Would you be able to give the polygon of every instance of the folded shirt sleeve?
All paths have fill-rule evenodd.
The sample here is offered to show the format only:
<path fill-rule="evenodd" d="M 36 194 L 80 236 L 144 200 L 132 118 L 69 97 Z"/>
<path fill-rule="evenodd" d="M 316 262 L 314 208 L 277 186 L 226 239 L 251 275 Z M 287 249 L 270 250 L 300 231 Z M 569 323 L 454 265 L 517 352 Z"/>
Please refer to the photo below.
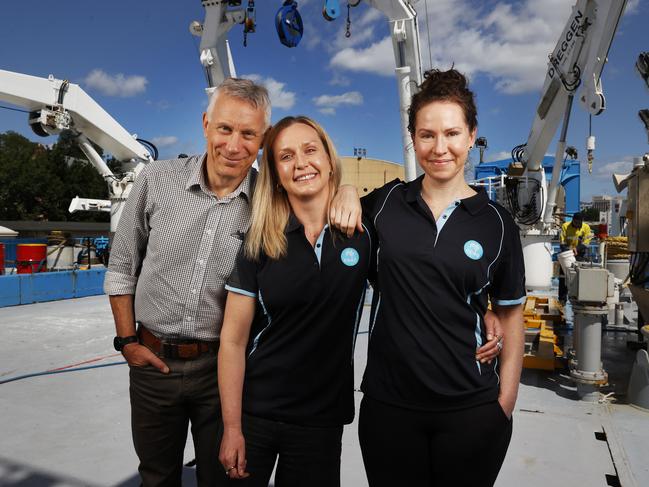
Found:
<path fill-rule="evenodd" d="M 108 267 L 104 283 L 104 290 L 107 295 L 114 295 L 135 294 L 138 279 L 146 252 L 149 235 L 150 197 L 150 187 L 148 167 L 145 167 L 136 179 L 126 202 L 112 243 Z"/>
<path fill-rule="evenodd" d="M 493 277 L 489 292 L 491 303 L 501 306 L 510 306 L 522 304 L 526 301 L 525 274 L 525 268 L 521 243 L 519 233 L 519 229 L 509 214 L 501 214 L 504 226 L 503 245 L 499 259 Z"/>
<path fill-rule="evenodd" d="M 225 286 L 227 291 L 247 296 L 256 298 L 258 294 L 258 281 L 257 276 L 260 263 L 253 260 L 246 256 L 245 251 L 245 241 L 240 249 L 234 269 L 229 278 Z"/>

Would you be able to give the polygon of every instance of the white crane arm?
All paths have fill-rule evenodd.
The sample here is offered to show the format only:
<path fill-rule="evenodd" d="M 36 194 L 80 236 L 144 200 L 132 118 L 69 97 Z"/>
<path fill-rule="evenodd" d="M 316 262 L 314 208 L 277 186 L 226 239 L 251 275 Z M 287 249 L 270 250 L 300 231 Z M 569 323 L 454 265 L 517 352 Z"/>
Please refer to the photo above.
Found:
<path fill-rule="evenodd" d="M 78 85 L 58 80 L 51 76 L 47 79 L 8 71 L 0 70 L 0 99 L 35 112 L 43 110 L 51 110 L 48 116 L 43 115 L 43 121 L 51 123 L 52 134 L 64 129 L 70 129 L 82 134 L 121 161 L 149 161 L 151 157 L 148 151 Z"/>
<path fill-rule="evenodd" d="M 386 15 L 389 21 L 395 61 L 395 72 L 397 79 L 400 103 L 400 111 L 402 134 L 402 143 L 404 156 L 405 178 L 409 181 L 415 179 L 421 171 L 416 162 L 408 128 L 408 109 L 410 105 L 411 97 L 417 90 L 422 81 L 422 74 L 417 15 L 411 4 L 419 0 L 365 0 L 370 6 L 377 9 Z"/>
<path fill-rule="evenodd" d="M 541 98 L 537 108 L 534 121 L 526 143 L 520 150 L 517 158 L 526 165 L 528 171 L 539 171 L 544 156 L 564 115 L 571 94 L 575 93 L 583 80 L 584 90 L 581 99 L 591 114 L 598 115 L 605 107 L 600 78 L 604 63 L 620 18 L 624 10 L 626 0 L 578 0 L 553 52 L 551 53 Z"/>
<path fill-rule="evenodd" d="M 589 45 L 589 51 L 586 55 L 586 60 L 582 74 L 583 86 L 580 100 L 584 108 L 593 115 L 599 115 L 605 108 L 605 101 L 601 84 L 601 74 L 607 59 L 611 44 L 626 5 L 626 1 L 599 1 L 596 14 L 602 21 L 597 22 L 593 25 L 592 40 Z"/>
<path fill-rule="evenodd" d="M 227 0 L 218 1 L 212 0 L 203 0 L 202 4 L 205 9 L 205 18 L 202 24 L 196 21 L 190 23 L 190 32 L 201 38 L 200 47 L 200 61 L 205 71 L 208 85 L 208 94 L 228 77 L 236 77 L 236 72 L 227 37 L 228 32 L 236 24 L 243 23 L 245 19 L 245 11 L 241 8 L 229 9 Z"/>

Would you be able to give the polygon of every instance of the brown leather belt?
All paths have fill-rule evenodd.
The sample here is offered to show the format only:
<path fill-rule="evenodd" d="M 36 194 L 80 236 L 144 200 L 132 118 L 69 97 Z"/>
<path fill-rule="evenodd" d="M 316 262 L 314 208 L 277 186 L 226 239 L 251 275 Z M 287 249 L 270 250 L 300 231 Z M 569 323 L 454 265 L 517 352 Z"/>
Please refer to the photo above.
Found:
<path fill-rule="evenodd" d="M 138 335 L 140 342 L 161 358 L 170 358 L 188 360 L 195 359 L 206 353 L 218 353 L 219 341 L 181 340 L 160 340 L 141 324 L 138 328 Z"/>

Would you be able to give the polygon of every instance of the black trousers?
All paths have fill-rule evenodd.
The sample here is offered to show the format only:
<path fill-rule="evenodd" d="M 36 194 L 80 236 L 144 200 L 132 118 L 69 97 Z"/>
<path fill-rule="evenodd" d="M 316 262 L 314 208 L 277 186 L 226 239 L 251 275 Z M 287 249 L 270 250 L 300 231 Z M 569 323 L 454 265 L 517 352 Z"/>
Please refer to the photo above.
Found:
<path fill-rule="evenodd" d="M 343 426 L 323 427 L 302 426 L 269 420 L 244 414 L 242 421 L 242 428 L 246 444 L 247 471 L 251 474 L 247 479 L 229 479 L 222 475 L 217 485 L 256 487 L 268 487 L 276 459 L 277 463 L 274 487 L 340 487 L 340 463 Z"/>
<path fill-rule="evenodd" d="M 140 461 L 139 470 L 144 487 L 181 487 L 183 459 L 189 422 L 195 447 L 197 485 L 201 487 L 214 486 L 217 477 L 223 476 L 223 470 L 218 460 L 219 445 L 217 437 L 221 423 L 220 403 L 218 393 L 216 354 L 208 353 L 194 360 L 163 359 L 170 369 L 169 374 L 164 374 L 151 366 L 130 368 L 130 390 L 132 431 L 135 449 Z"/>
<path fill-rule="evenodd" d="M 385 404 L 365 396 L 361 404 L 359 422 L 359 435 L 363 459 L 370 487 L 397 486 L 420 487 L 480 487 L 493 485 L 503 462 L 511 438 L 512 421 L 508 419 L 497 401 L 466 409 L 446 412 L 430 412 L 410 410 Z"/>

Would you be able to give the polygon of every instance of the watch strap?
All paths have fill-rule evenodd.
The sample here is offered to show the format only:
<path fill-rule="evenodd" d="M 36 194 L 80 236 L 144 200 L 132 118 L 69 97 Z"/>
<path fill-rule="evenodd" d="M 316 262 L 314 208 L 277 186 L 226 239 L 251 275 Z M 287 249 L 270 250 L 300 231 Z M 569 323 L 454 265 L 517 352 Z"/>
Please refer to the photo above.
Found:
<path fill-rule="evenodd" d="M 115 350 L 121 352 L 125 346 L 132 343 L 137 343 L 139 338 L 135 335 L 131 335 L 133 336 L 122 337 L 116 336 L 114 339 L 114 346 Z"/>

